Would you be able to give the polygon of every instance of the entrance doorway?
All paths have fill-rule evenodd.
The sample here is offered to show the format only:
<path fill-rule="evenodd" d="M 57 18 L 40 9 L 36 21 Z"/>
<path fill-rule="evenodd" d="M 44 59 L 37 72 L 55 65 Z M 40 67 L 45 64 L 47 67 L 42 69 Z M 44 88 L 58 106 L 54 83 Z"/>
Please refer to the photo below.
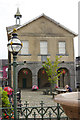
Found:
<path fill-rule="evenodd" d="M 26 86 L 26 78 L 23 78 L 23 88 L 26 88 L 27 84 Z"/>
<path fill-rule="evenodd" d="M 44 68 L 41 68 L 38 72 L 38 87 L 40 88 L 49 87 L 50 85 L 50 83 L 49 83 L 47 74 Z"/>
<path fill-rule="evenodd" d="M 58 87 L 63 87 L 64 89 L 65 85 L 70 85 L 70 77 L 69 70 L 65 68 L 61 68 L 57 71 L 61 72 L 62 72 L 62 73 L 59 78 L 58 83 Z"/>
<path fill-rule="evenodd" d="M 32 88 L 32 73 L 30 69 L 27 68 L 23 68 L 19 71 L 18 76 L 18 88 Z"/>

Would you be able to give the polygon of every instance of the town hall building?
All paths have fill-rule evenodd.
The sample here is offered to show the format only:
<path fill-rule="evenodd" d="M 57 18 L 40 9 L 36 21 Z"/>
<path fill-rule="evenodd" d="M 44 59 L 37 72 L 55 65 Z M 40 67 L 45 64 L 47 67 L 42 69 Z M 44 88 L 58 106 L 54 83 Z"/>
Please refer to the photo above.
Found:
<path fill-rule="evenodd" d="M 62 56 L 61 61 L 62 61 L 59 66 L 60 66 L 60 70 L 64 69 L 64 72 L 60 77 L 58 84 L 59 87 L 63 87 L 67 84 L 71 86 L 74 90 L 75 86 L 75 78 L 74 59 L 74 37 L 78 36 L 73 32 L 68 29 L 53 19 L 49 17 L 44 14 L 41 14 L 41 15 L 26 23 L 22 25 L 20 25 L 20 20 L 22 16 L 19 11 L 19 7 L 17 10 L 17 12 L 14 17 L 16 18 L 16 24 L 12 26 L 6 27 L 8 38 L 8 42 L 11 38 L 11 34 L 13 33 L 13 28 L 16 28 L 17 30 L 18 38 L 22 41 L 23 45 L 23 46 L 20 52 L 18 53 L 17 58 L 17 62 L 21 63 L 24 62 L 24 65 L 18 65 L 17 68 L 17 73 L 18 88 L 32 88 L 33 85 L 37 85 L 40 88 L 48 87 L 50 85 L 49 83 L 47 74 L 42 66 L 42 65 L 47 59 L 48 57 L 54 64 L 55 58 L 55 56 Z M 13 71 L 12 67 L 9 66 L 9 82 L 12 87 L 13 85 Z M 13 59 L 13 55 L 9 52 L 8 57 L 9 63 L 12 63 Z"/>

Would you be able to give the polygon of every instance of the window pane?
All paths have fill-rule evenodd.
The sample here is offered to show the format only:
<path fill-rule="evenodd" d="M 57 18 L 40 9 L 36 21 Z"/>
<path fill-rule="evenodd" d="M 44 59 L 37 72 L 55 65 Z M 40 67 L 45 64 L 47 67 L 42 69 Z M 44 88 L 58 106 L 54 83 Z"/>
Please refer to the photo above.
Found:
<path fill-rule="evenodd" d="M 65 54 L 66 50 L 65 52 L 65 42 L 59 42 L 59 54 Z"/>
<path fill-rule="evenodd" d="M 63 49 L 59 49 L 59 54 L 65 54 L 65 49 L 61 48 Z"/>
<path fill-rule="evenodd" d="M 21 50 L 21 54 L 28 54 L 28 49 L 29 45 L 28 41 L 22 41 L 23 45 L 23 46 Z"/>
<path fill-rule="evenodd" d="M 40 54 L 47 54 L 47 41 L 41 41 L 40 44 Z"/>
<path fill-rule="evenodd" d="M 45 55 L 41 56 L 41 61 L 47 61 L 47 56 L 43 56 Z"/>

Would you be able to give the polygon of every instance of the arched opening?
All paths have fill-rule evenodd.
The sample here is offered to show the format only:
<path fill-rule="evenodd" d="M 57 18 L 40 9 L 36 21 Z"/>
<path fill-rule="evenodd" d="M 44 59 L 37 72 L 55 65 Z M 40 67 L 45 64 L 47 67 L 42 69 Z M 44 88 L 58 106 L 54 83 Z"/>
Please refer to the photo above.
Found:
<path fill-rule="evenodd" d="M 40 88 L 49 87 L 50 85 L 50 83 L 49 83 L 47 74 L 44 68 L 41 68 L 38 72 L 38 87 Z"/>
<path fill-rule="evenodd" d="M 70 77 L 69 70 L 65 68 L 61 68 L 57 70 L 59 71 L 57 72 L 61 72 L 61 74 L 58 81 L 58 87 L 65 87 L 65 85 L 70 85 Z"/>
<path fill-rule="evenodd" d="M 18 88 L 31 88 L 32 86 L 32 73 L 30 69 L 26 68 L 23 68 L 19 71 L 18 76 Z"/>

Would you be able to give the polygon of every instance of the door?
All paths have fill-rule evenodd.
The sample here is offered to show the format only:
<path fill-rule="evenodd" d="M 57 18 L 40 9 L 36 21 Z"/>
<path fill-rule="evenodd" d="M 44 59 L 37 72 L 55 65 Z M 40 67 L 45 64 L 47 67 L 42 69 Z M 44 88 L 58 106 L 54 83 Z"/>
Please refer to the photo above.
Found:
<path fill-rule="evenodd" d="M 26 78 L 23 78 L 23 88 L 26 88 Z"/>

